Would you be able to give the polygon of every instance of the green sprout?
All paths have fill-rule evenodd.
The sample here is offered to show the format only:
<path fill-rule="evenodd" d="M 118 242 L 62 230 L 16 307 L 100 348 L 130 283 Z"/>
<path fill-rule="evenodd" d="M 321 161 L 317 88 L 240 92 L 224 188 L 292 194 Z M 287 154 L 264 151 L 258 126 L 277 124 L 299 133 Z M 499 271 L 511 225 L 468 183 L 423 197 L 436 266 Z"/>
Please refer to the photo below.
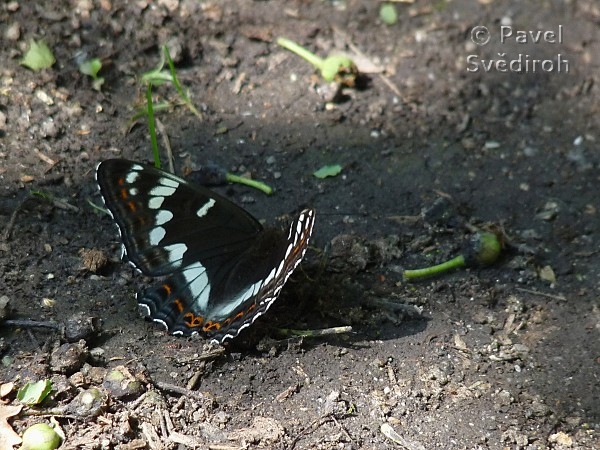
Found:
<path fill-rule="evenodd" d="M 90 76 L 93 80 L 92 85 L 93 89 L 100 91 L 101 87 L 105 81 L 103 77 L 99 77 L 98 74 L 102 67 L 101 59 L 96 58 L 85 60 L 79 64 L 79 70 L 82 74 Z"/>
<path fill-rule="evenodd" d="M 342 170 L 342 166 L 338 164 L 332 165 L 326 165 L 312 173 L 316 178 L 323 179 L 328 177 L 332 177 L 336 176 L 340 174 Z"/>
<path fill-rule="evenodd" d="M 331 55 L 324 59 L 311 52 L 293 41 L 279 36 L 276 41 L 278 45 L 298 55 L 313 65 L 320 73 L 323 79 L 328 82 L 334 81 L 345 86 L 354 87 L 358 74 L 358 70 L 354 62 L 346 56 L 340 55 Z"/>
<path fill-rule="evenodd" d="M 254 188 L 263 192 L 268 195 L 271 195 L 273 192 L 273 188 L 262 182 L 245 177 L 244 177 L 227 172 L 225 176 L 227 182 L 242 184 Z"/>
<path fill-rule="evenodd" d="M 177 91 L 180 97 L 184 103 L 197 117 L 202 118 L 200 113 L 193 104 L 178 79 L 174 65 L 167 47 L 164 45 L 159 64 L 155 69 L 143 74 L 141 78 L 142 82 L 147 84 L 146 95 L 146 110 L 137 112 L 130 122 L 135 122 L 139 117 L 147 116 L 152 151 L 154 158 L 155 167 L 161 168 L 161 164 L 156 133 L 155 110 L 161 110 L 167 108 L 168 104 L 161 103 L 155 107 L 152 98 L 152 89 L 153 85 L 160 85 L 166 82 L 171 82 Z M 166 58 L 169 67 L 169 71 L 163 69 Z"/>
<path fill-rule="evenodd" d="M 451 270 L 464 267 L 471 267 L 481 265 L 490 265 L 497 261 L 500 255 L 502 247 L 502 243 L 498 236 L 494 233 L 481 231 L 473 235 L 469 241 L 467 247 L 463 253 L 443 263 L 425 268 L 409 270 L 404 270 L 403 275 L 405 280 L 410 281 L 421 278 L 438 275 Z"/>
<path fill-rule="evenodd" d="M 143 74 L 141 78 L 141 82 L 151 85 L 159 86 L 165 82 L 171 82 L 175 88 L 183 102 L 191 112 L 201 119 L 202 115 L 193 104 L 187 93 L 183 88 L 177 76 L 176 70 L 167 47 L 164 45 L 160 61 L 156 68 Z M 170 70 L 164 70 L 165 58 Z"/>
<path fill-rule="evenodd" d="M 155 167 L 161 168 L 161 164 L 158 146 L 155 123 L 154 111 L 152 97 L 152 83 L 148 83 L 146 95 L 147 103 L 147 113 L 148 125 L 151 143 L 152 151 L 154 157 Z"/>
<path fill-rule="evenodd" d="M 147 105 L 146 115 L 148 119 L 148 125 L 155 168 L 161 168 L 162 164 L 161 163 L 158 145 L 154 112 L 155 110 L 155 106 L 152 99 L 152 83 L 149 83 L 147 89 L 146 95 Z M 268 195 L 273 194 L 273 188 L 262 182 L 230 173 L 219 168 L 215 168 L 216 176 L 219 181 L 242 184 L 259 190 Z"/>
<path fill-rule="evenodd" d="M 38 190 L 33 190 L 32 188 L 29 193 L 31 196 L 39 198 L 46 201 L 51 202 L 53 201 L 53 196 L 50 194 L 46 192 Z"/>
<path fill-rule="evenodd" d="M 273 194 L 273 188 L 262 182 L 245 177 L 233 174 L 217 164 L 209 163 L 191 172 L 188 176 L 190 178 L 195 182 L 203 186 L 214 186 L 223 185 L 227 183 L 235 183 L 242 184 L 261 191 L 268 195 Z"/>
<path fill-rule="evenodd" d="M 19 63 L 35 71 L 38 71 L 42 69 L 49 68 L 56 62 L 55 58 L 52 52 L 46 43 L 42 40 L 39 41 L 31 40 L 29 48 Z"/>
<path fill-rule="evenodd" d="M 194 106 L 181 85 L 177 77 L 174 65 L 166 45 L 158 67 L 142 75 L 142 81 L 147 83 L 146 98 L 146 111 L 136 114 L 136 119 L 145 115 L 147 118 L 151 144 L 155 167 L 161 168 L 161 163 L 156 132 L 155 111 L 160 109 L 164 109 L 169 106 L 162 103 L 155 105 L 152 98 L 152 85 L 160 85 L 166 81 L 172 82 L 177 91 L 184 102 L 192 112 L 201 118 L 201 114 Z M 273 188 L 262 182 L 233 174 L 224 171 L 219 174 L 224 181 L 246 185 L 259 190 L 270 196 L 273 192 Z M 169 66 L 169 71 L 163 70 L 165 57 Z"/>

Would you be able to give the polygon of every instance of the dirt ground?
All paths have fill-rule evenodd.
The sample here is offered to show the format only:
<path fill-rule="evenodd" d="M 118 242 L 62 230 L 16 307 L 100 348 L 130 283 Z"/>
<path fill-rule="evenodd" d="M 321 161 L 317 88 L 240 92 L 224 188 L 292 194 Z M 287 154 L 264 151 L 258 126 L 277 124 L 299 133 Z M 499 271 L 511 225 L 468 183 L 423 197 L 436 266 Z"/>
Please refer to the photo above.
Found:
<path fill-rule="evenodd" d="M 0 449 L 12 449 L 6 437 L 38 422 L 55 422 L 66 436 L 61 448 L 364 449 L 600 449 L 600 321 L 599 106 L 600 6 L 596 0 L 397 1 L 398 22 L 382 24 L 377 1 L 255 0 L 13 1 L 0 4 L 0 226 L 0 297 L 10 305 L 4 317 L 31 322 L 0 324 L 0 382 L 14 382 L 11 392 L 0 392 Z M 95 164 L 110 157 L 151 160 L 147 123 L 131 121 L 146 99 L 140 75 L 157 66 L 162 44 L 168 44 L 181 81 L 203 118 L 181 105 L 172 85 L 154 88 L 155 102 L 167 101 L 171 107 L 157 112 L 162 150 L 168 137 L 178 173 L 210 162 L 269 183 L 276 191 L 270 196 L 236 184 L 214 188 L 262 220 L 280 226 L 306 205 L 317 210 L 315 230 L 307 256 L 267 315 L 219 352 L 200 339 L 173 338 L 139 315 L 133 293 L 150 281 L 119 260 L 120 240 L 111 219 L 90 206 L 101 203 L 94 179 Z M 507 243 L 499 261 L 488 267 L 475 267 L 412 283 L 403 280 L 402 270 L 439 263 L 458 254 L 475 226 L 503 231 Z M 363 75 L 360 88 L 340 90 L 319 79 L 311 65 L 274 43 L 278 35 L 293 39 L 320 55 L 341 50 L 353 57 Z M 53 392 L 40 406 L 26 407 L 3 423 L 18 387 L 41 378 L 53 380 Z M 31 39 L 44 39 L 56 56 L 54 67 L 36 73 L 18 64 Z M 78 69 L 79 61 L 100 57 L 105 81 L 99 92 Z M 311 330 L 349 325 L 353 332 L 321 337 L 289 338 L 281 329 Z M 91 329 L 81 335 L 31 326 L 33 321 Z M 341 164 L 340 175 L 320 180 L 312 172 L 326 164 Z M 98 271 L 89 260 L 91 248 L 110 258 Z M 383 423 L 397 432 L 396 443 L 380 430 Z M 91 393 L 94 401 L 82 401 L 82 393 Z"/>

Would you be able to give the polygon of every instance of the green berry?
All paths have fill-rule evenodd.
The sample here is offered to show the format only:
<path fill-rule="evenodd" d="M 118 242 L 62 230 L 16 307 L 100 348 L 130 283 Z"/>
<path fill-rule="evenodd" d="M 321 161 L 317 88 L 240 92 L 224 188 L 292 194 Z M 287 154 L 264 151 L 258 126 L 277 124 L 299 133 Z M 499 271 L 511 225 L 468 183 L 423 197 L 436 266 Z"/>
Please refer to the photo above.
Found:
<path fill-rule="evenodd" d="M 23 444 L 21 448 L 24 450 L 55 450 L 60 444 L 60 437 L 52 427 L 45 423 L 40 423 L 33 425 L 26 430 L 23 435 Z"/>

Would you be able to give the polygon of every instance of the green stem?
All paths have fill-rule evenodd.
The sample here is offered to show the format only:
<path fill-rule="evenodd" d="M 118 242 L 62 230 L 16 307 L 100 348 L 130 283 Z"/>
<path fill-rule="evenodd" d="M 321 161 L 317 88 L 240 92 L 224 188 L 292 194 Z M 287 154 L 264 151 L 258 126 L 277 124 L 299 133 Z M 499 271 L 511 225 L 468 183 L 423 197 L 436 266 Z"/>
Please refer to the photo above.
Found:
<path fill-rule="evenodd" d="M 319 70 L 323 69 L 324 60 L 300 45 L 288 39 L 282 37 L 278 37 L 276 43 L 282 47 L 296 54 L 304 59 L 310 63 L 314 66 Z"/>
<path fill-rule="evenodd" d="M 260 190 L 270 196 L 273 192 L 273 189 L 265 183 L 247 178 L 236 175 L 230 173 L 226 173 L 226 180 L 229 182 L 241 184 L 249 186 L 256 189 Z"/>
<path fill-rule="evenodd" d="M 153 155 L 154 155 L 155 167 L 161 168 L 161 165 L 157 141 L 155 125 L 155 121 L 153 105 L 152 96 L 152 83 L 148 83 L 147 92 L 146 91 L 147 104 L 148 124 L 150 136 Z"/>
<path fill-rule="evenodd" d="M 166 45 L 163 47 L 164 51 L 168 64 L 170 71 L 172 81 L 174 86 L 186 105 L 191 111 L 194 114 L 201 119 L 202 117 L 200 113 L 193 104 L 184 90 L 179 81 L 176 72 L 175 68 L 168 49 Z"/>
<path fill-rule="evenodd" d="M 460 255 L 452 259 L 443 263 L 433 266 L 425 268 L 409 270 L 404 270 L 403 275 L 405 280 L 413 280 L 419 278 L 427 277 L 435 275 L 457 268 L 465 266 L 465 260 L 463 255 Z"/>

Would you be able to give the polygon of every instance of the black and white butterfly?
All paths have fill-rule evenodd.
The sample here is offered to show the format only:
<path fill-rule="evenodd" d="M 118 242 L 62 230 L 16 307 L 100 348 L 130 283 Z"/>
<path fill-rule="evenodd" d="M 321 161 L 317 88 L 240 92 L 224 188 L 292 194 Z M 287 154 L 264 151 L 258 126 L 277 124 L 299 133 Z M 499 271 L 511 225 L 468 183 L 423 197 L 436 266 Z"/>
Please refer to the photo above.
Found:
<path fill-rule="evenodd" d="M 252 324 L 256 318 L 265 313 L 278 296 L 285 282 L 303 258 L 313 229 L 315 214 L 314 209 L 305 209 L 292 223 L 286 236 L 281 230 L 266 229 L 250 214 L 227 199 L 206 188 L 191 183 L 168 172 L 123 159 L 111 159 L 100 163 L 97 168 L 96 177 L 104 202 L 119 227 L 124 251 L 131 263 L 145 275 L 162 279 L 156 284 L 137 293 L 137 300 L 143 313 L 162 325 L 174 335 L 188 335 L 199 333 L 218 343 L 237 336 L 241 330 Z"/>

